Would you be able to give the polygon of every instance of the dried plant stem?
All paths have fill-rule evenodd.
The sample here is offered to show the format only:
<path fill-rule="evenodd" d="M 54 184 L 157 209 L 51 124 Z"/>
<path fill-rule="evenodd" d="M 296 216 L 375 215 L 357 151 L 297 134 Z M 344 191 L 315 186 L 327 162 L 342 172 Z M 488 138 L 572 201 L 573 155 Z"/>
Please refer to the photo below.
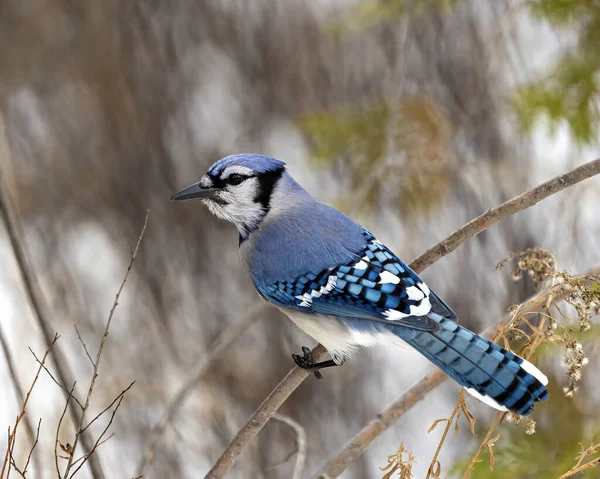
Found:
<path fill-rule="evenodd" d="M 56 333 L 54 337 L 49 344 L 43 357 L 41 363 L 38 367 L 36 374 L 24 399 L 21 410 L 18 415 L 12 430 L 9 434 L 7 448 L 0 473 L 0 479 L 4 478 L 4 474 L 7 466 L 10 466 L 10 460 L 14 446 L 15 438 L 18 427 L 26 412 L 27 405 L 31 394 L 38 379 L 44 363 L 47 358 L 49 353 L 59 337 Z"/>
<path fill-rule="evenodd" d="M 596 159 L 514 198 L 490 210 L 466 224 L 448 237 L 427 251 L 409 265 L 417 274 L 454 250 L 459 246 L 505 218 L 530 207 L 542 200 L 564 189 L 600 173 L 600 159 Z M 205 479 L 215 479 L 224 477 L 231 468 L 237 458 L 283 403 L 309 374 L 297 367 L 287 375 L 257 409 L 246 424 L 238 433 L 205 477 Z M 412 386 L 420 391 L 414 395 L 414 402 L 406 404 L 406 411 L 426 394 L 444 381 L 446 377 L 440 370 L 429 374 L 425 383 Z M 367 444 L 347 445 L 357 453 L 343 460 L 345 464 L 342 468 L 337 467 L 333 469 L 341 471 L 337 474 L 328 473 L 329 477 L 337 477 L 353 459 L 360 454 Z M 324 347 L 319 345 L 312 351 L 317 361 L 326 356 Z M 382 427 L 375 437 L 388 426 L 392 422 Z M 369 435 L 368 444 L 374 438 Z"/>
<path fill-rule="evenodd" d="M 19 382 L 15 365 L 7 342 L 6 341 L 2 330 L 0 327 L 0 346 L 2 349 L 7 365 L 18 403 L 23 405 L 25 398 L 24 393 Z M 24 421 L 28 436 L 31 440 L 35 439 L 33 428 L 29 418 L 25 415 Z M 36 455 L 33 459 L 36 471 L 40 471 L 40 465 Z"/>
<path fill-rule="evenodd" d="M 0 213 L 5 224 L 11 245 L 23 282 L 28 301 L 32 309 L 34 318 L 43 336 L 44 341 L 47 345 L 52 342 L 53 332 L 47 306 L 35 274 L 29 263 L 24 236 L 20 223 L 3 176 L 2 163 L 9 163 L 9 155 L 8 144 L 5 133 L 3 117 L 0 111 Z M 64 385 L 73 383 L 71 372 L 66 359 L 59 347 L 53 349 L 51 359 L 55 366 L 60 384 Z M 104 474 L 99 461 L 95 456 L 89 463 L 92 479 L 104 479 Z M 80 420 L 80 411 L 74 402 L 70 402 L 70 412 L 75 422 Z M 83 449 L 88 452 L 92 446 L 88 438 L 84 435 L 81 439 Z"/>
<path fill-rule="evenodd" d="M 63 474 L 63 479 L 68 479 L 78 443 L 85 429 L 83 425 L 93 391 L 99 368 L 103 349 L 108 336 L 111 323 L 119 301 L 120 296 L 126 283 L 142 242 L 146 229 L 148 221 L 149 211 L 146 211 L 144 223 L 135 248 L 131 256 L 125 275 L 116 295 L 107 320 L 102 338 L 95 357 L 93 372 L 87 394 L 85 403 L 83 407 L 72 447 L 72 451 L 69 455 L 68 463 Z M 98 440 L 95 444 L 84 452 L 84 456 L 89 460 L 93 457 L 93 453 L 96 449 L 98 445 Z M 123 396 L 121 394 L 121 401 Z"/>
<path fill-rule="evenodd" d="M 581 472 L 588 469 L 595 468 L 600 468 L 600 456 L 585 463 L 582 462 L 591 455 L 597 454 L 600 447 L 600 443 L 595 445 L 590 446 L 587 450 L 583 450 L 581 454 L 578 456 L 578 460 L 576 464 L 568 471 L 556 479 L 565 479 Z"/>
<path fill-rule="evenodd" d="M 473 457 L 467 469 L 461 479 L 468 479 L 474 468 L 480 455 L 487 446 L 493 432 L 500 419 L 504 413 L 500 411 L 498 411 L 482 443 Z"/>
<path fill-rule="evenodd" d="M 433 470 L 436 464 L 439 454 L 454 420 L 462 405 L 464 401 L 464 388 L 462 388 L 454 408 L 450 416 L 446 421 L 446 426 L 441 437 L 435 452 L 430 464 L 427 474 L 426 479 L 430 479 Z"/>
<path fill-rule="evenodd" d="M 261 317 L 257 314 L 268 304 L 262 302 L 252 305 L 241 321 L 226 328 L 208 348 L 208 352 L 196 369 L 169 402 L 165 409 L 162 417 L 152 430 L 144 447 L 144 452 L 136 470 L 136 476 L 142 476 L 150 465 L 154 457 L 156 449 L 165 431 L 187 398 L 196 388 L 202 379 L 222 353 L 234 342 L 253 324 Z"/>
<path fill-rule="evenodd" d="M 600 459 L 596 458 L 586 463 L 572 469 L 566 473 L 560 476 L 558 479 L 563 479 L 567 478 L 584 471 L 585 470 L 600 467 Z"/>

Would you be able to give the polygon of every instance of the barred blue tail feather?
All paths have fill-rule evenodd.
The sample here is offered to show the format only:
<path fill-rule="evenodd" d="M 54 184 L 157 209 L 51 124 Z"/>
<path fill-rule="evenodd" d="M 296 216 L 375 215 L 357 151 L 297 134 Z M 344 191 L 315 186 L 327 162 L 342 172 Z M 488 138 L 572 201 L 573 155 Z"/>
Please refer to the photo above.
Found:
<path fill-rule="evenodd" d="M 486 339 L 479 336 L 456 323 L 435 315 L 441 327 L 438 331 L 432 332 L 417 331 L 406 328 L 394 328 L 394 333 L 430 360 L 474 396 L 491 406 L 501 411 L 511 411 L 520 415 L 527 416 L 532 412 L 535 402 L 548 400 L 549 394 L 546 387 L 548 378 L 532 364 Z"/>

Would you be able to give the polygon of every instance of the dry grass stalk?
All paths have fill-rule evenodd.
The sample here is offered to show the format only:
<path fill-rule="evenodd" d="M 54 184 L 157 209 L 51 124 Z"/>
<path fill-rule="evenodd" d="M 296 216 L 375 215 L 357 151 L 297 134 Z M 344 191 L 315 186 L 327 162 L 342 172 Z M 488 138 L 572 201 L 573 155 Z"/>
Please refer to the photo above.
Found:
<path fill-rule="evenodd" d="M 131 257 L 125 275 L 116 295 L 106 323 L 104 332 L 93 363 L 93 371 L 85 402 L 77 428 L 72 446 L 67 449 L 68 461 L 62 476 L 63 479 L 67 479 L 72 478 L 89 459 L 103 442 L 102 439 L 108 430 L 121 403 L 126 392 L 133 384 L 119 394 L 109 407 L 105 409 L 86 426 L 83 425 L 98 374 L 103 349 L 108 336 L 111 323 L 119 301 L 120 296 L 126 283 L 142 242 L 146 229 L 148 221 L 149 211 L 147 211 L 142 229 L 135 247 L 131 254 Z M 87 428 L 110 408 L 118 399 L 117 404 L 112 413 L 109 422 L 99 437 L 90 449 L 83 454 L 80 458 L 74 461 L 74 458 L 80 438 Z M 71 474 L 71 469 L 79 462 L 78 466 Z M 83 348 L 87 352 L 87 348 L 82 340 Z M 70 394 L 66 401 L 69 402 Z"/>
<path fill-rule="evenodd" d="M 575 458 L 577 461 L 575 465 L 568 471 L 556 479 L 565 479 L 579 473 L 589 469 L 596 468 L 600 468 L 600 457 L 597 457 L 587 462 L 583 462 L 589 457 L 597 454 L 600 450 L 600 443 L 595 444 L 591 444 L 588 448 L 584 449 L 582 444 L 582 452 Z"/>
<path fill-rule="evenodd" d="M 413 479 L 412 468 L 415 461 L 416 463 L 416 457 L 409 451 L 407 451 L 402 443 L 396 453 L 388 457 L 388 465 L 380 468 L 383 472 L 389 470 L 381 479 L 391 479 L 393 474 L 398 473 L 398 479 Z"/>
<path fill-rule="evenodd" d="M 459 420 L 461 412 L 463 413 L 469 424 L 470 431 L 474 434 L 475 419 L 471 412 L 468 408 L 464 396 L 465 390 L 462 388 L 454 408 L 451 414 L 448 418 L 437 419 L 428 430 L 430 434 L 441 422 L 446 422 L 446 426 L 441 437 L 429 467 L 427 474 L 426 479 L 439 479 L 441 472 L 441 464 L 438 459 L 439 454 L 446 439 L 449 431 L 453 423 L 455 424 L 455 434 L 458 435 L 459 429 Z"/>
<path fill-rule="evenodd" d="M 2 350 L 9 372 L 18 404 L 22 404 L 24 402 L 25 396 L 18 377 L 17 369 L 8 345 L 1 328 L 0 329 L 0 347 Z M 37 441 L 36 435 L 34 432 L 32 425 L 27 414 L 24 418 L 24 425 L 26 429 L 28 437 L 33 441 Z M 36 457 L 33 458 L 36 470 L 40 471 L 40 464 Z"/>
<path fill-rule="evenodd" d="M 34 387 L 38 379 L 44 364 L 52 348 L 58 339 L 59 337 L 56 333 L 54 338 L 47 348 L 38 368 L 35 376 L 25 397 L 21 410 L 17 416 L 15 423 L 11 431 L 9 428 L 9 433 L 7 446 L 1 470 L 0 471 L 0 479 L 3 479 L 6 471 L 8 478 L 9 471 L 11 464 L 11 458 L 13 454 L 14 446 L 16 435 L 19 425 L 25 414 L 28 402 Z"/>
<path fill-rule="evenodd" d="M 493 470 L 494 464 L 494 456 L 492 447 L 496 443 L 500 436 L 499 434 L 492 438 L 490 437 L 493 432 L 500 419 L 504 413 L 499 411 L 496 415 L 482 443 L 473 457 L 470 463 L 462 477 L 462 479 L 467 479 L 472 472 L 475 465 L 478 461 L 479 457 L 486 448 L 488 449 L 490 455 L 489 464 L 490 470 L 494 471 Z"/>

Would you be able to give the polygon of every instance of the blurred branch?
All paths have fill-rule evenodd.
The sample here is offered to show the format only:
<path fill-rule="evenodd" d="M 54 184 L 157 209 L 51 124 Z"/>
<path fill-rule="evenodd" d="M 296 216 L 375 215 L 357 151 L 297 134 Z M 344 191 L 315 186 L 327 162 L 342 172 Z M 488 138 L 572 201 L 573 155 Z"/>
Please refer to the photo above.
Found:
<path fill-rule="evenodd" d="M 251 306 L 241 321 L 226 328 L 211 344 L 208 348 L 208 352 L 196 369 L 167 405 L 162 417 L 152 430 L 142 450 L 145 451 L 137 467 L 136 476 L 143 476 L 150 465 L 154 457 L 156 449 L 166 429 L 188 397 L 198 385 L 204 376 L 211 368 L 222 352 L 234 342 L 256 321 L 260 318 L 257 313 L 268 304 L 262 301 Z"/>
<path fill-rule="evenodd" d="M 0 327 L 0 346 L 2 349 L 8 368 L 12 383 L 13 383 L 15 393 L 19 404 L 23 404 L 25 399 L 23 391 L 19 382 L 16 369 L 8 344 L 5 339 L 2 329 Z M 25 417 L 24 421 L 28 436 L 32 440 L 36 439 L 31 423 L 28 417 Z M 33 458 L 36 471 L 41 471 L 39 462 L 37 456 Z M 37 445 L 37 440 L 35 442 Z"/>
<path fill-rule="evenodd" d="M 143 239 L 148 223 L 149 211 L 147 209 L 143 226 L 136 245 L 133 251 L 123 280 L 118 290 L 107 320 L 104 332 L 95 358 L 93 372 L 88 390 L 86 399 L 78 424 L 73 445 L 69 457 L 67 465 L 63 474 L 63 479 L 68 479 L 71 468 L 74 465 L 73 460 L 80 437 L 91 423 L 95 421 L 97 417 L 93 420 L 84 428 L 83 424 L 90 402 L 98 372 L 103 349 L 109 333 L 110 326 L 122 292 L 134 263 Z M 86 450 L 83 456 L 85 459 L 83 461 L 71 476 L 72 477 L 82 466 L 87 461 L 93 457 L 93 454 L 99 445 L 100 441 L 112 423 L 113 418 L 121 403 L 125 392 L 134 384 L 132 384 L 118 396 L 119 400 L 116 407 L 113 411 L 109 423 L 91 449 Z M 82 340 L 82 344 L 87 353 L 87 348 Z M 101 414 L 107 410 L 105 409 Z"/>
<path fill-rule="evenodd" d="M 466 224 L 448 237 L 430 249 L 409 265 L 417 274 L 454 250 L 463 243 L 505 218 L 534 205 L 541 200 L 566 188 L 600 173 L 600 159 L 596 159 L 549 181 L 490 210 Z M 215 479 L 224 477 L 234 464 L 236 459 L 295 389 L 299 386 L 309 373 L 295 366 L 277 386 L 252 415 L 247 423 L 238 433 L 205 477 L 205 479 Z M 438 370 L 431 373 L 414 386 L 395 403 L 400 409 L 390 411 L 387 425 L 381 421 L 381 414 L 375 422 L 374 429 L 368 430 L 358 443 L 352 440 L 341 453 L 328 464 L 335 470 L 343 471 L 349 463 L 359 456 L 369 443 L 406 411 L 447 378 L 444 373 Z M 313 349 L 314 361 L 321 361 L 326 355 L 326 350 L 321 344 Z M 339 475 L 329 474 L 331 478 Z"/>
<path fill-rule="evenodd" d="M 46 344 L 50 344 L 53 337 L 51 323 L 46 304 L 35 274 L 29 263 L 22 229 L 3 176 L 2 165 L 9 162 L 9 147 L 5 132 L 3 118 L 0 111 L 0 213 L 4 222 L 23 282 L 28 300 L 34 314 L 33 315 L 41 331 Z M 59 382 L 63 385 L 72 383 L 72 376 L 66 360 L 59 347 L 53 349 L 51 357 L 55 365 Z M 105 479 L 99 460 L 94 457 L 89 464 L 93 479 Z M 70 412 L 76 424 L 81 420 L 80 413 L 74 402 L 70 402 Z M 84 451 L 88 451 L 92 448 L 88 438 L 84 436 L 81 440 Z"/>
<path fill-rule="evenodd" d="M 297 451 L 296 449 L 297 457 L 292 479 L 302 479 L 302 475 L 306 458 L 306 434 L 304 429 L 298 422 L 287 416 L 277 413 L 273 415 L 273 419 L 283 423 L 287 425 L 293 429 L 296 435 Z"/>

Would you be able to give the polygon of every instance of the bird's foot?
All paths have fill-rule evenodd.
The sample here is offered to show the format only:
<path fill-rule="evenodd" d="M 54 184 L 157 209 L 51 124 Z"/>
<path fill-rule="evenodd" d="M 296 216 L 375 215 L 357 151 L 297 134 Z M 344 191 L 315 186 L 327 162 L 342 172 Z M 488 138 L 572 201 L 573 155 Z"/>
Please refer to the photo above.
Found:
<path fill-rule="evenodd" d="M 296 354 L 292 354 L 292 357 L 297 366 L 308 371 L 313 373 L 317 379 L 322 379 L 322 375 L 319 371 L 317 366 L 315 369 L 316 364 L 313 359 L 312 351 L 308 347 L 302 346 L 302 355 Z"/>
<path fill-rule="evenodd" d="M 325 361 L 314 363 L 312 352 L 308 347 L 302 347 L 303 355 L 292 354 L 292 356 L 296 364 L 301 368 L 313 373 L 317 379 L 322 379 L 322 374 L 318 371 L 324 368 L 336 366 L 340 366 L 344 361 L 343 357 L 334 355 L 333 358 Z"/>

